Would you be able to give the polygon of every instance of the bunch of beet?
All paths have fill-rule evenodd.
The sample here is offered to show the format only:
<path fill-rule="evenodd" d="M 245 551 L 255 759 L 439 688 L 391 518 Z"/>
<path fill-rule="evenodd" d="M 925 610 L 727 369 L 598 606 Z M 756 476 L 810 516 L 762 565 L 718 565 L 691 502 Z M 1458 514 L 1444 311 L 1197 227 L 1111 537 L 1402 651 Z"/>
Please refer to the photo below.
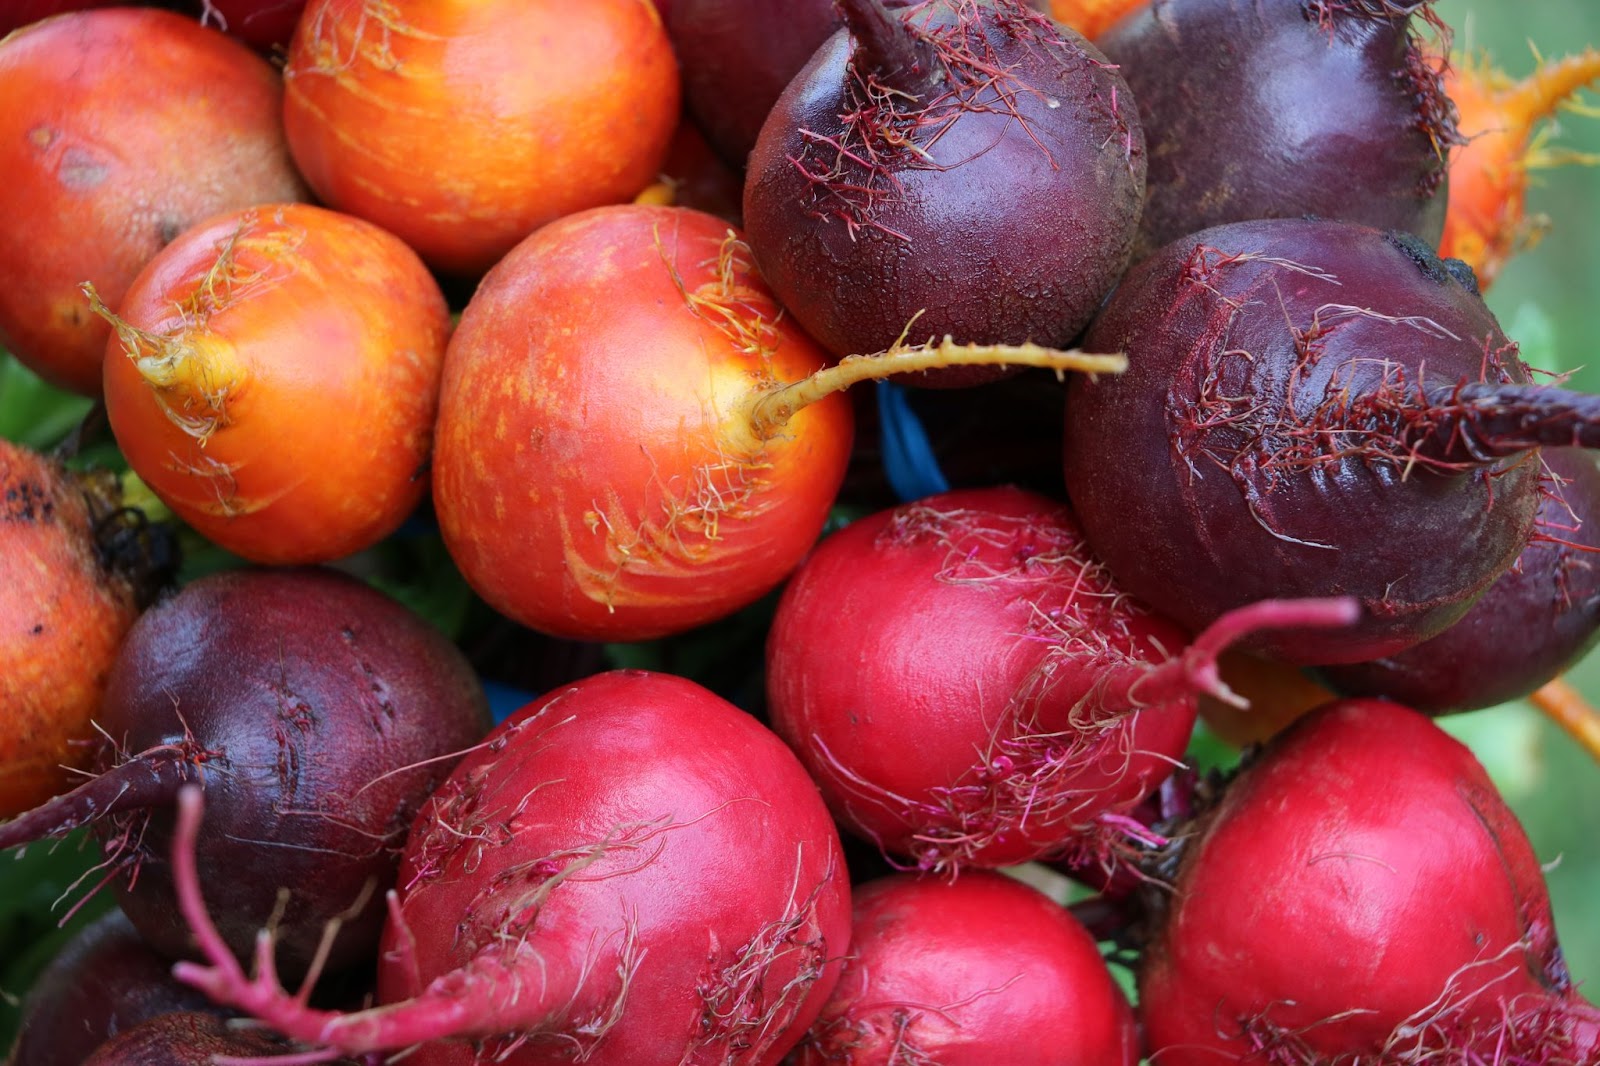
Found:
<path fill-rule="evenodd" d="M 1539 858 L 1474 757 L 1427 717 L 1524 696 L 1578 661 L 1600 631 L 1600 400 L 1539 379 L 1485 305 L 1470 267 L 1439 254 L 1458 127 L 1444 27 L 1428 0 L 1152 0 L 1089 41 L 1058 20 L 1078 5 L 1007 0 L 184 0 L 157 11 L 35 0 L 1 48 L 0 339 L 41 376 L 96 400 L 72 443 L 108 431 L 130 475 L 0 445 L 0 849 L 88 831 L 99 851 L 68 905 L 106 888 L 117 901 L 34 985 L 8 1066 L 234 1063 L 1014 1066 L 1600 1066 L 1600 1021 L 1562 958 Z M 1209 704 L 1279 734 L 1223 773 L 1190 766 L 1196 718 Z M 552 653 L 515 671 L 544 679 L 492 727 L 483 685 L 512 648 Z M 152 527 L 170 518 L 190 556 L 179 583 Z"/>

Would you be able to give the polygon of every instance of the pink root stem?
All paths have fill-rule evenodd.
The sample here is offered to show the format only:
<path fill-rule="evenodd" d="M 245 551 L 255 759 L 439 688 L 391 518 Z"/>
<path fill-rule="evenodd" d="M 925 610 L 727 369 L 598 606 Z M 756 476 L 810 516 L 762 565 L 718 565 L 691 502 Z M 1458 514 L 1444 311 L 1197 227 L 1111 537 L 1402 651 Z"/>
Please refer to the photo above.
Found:
<path fill-rule="evenodd" d="M 1335 597 L 1317 599 L 1265 600 L 1226 612 L 1198 635 L 1182 652 L 1156 667 L 1146 669 L 1127 686 L 1127 708 L 1132 709 L 1168 702 L 1198 691 L 1243 710 L 1249 703 L 1229 688 L 1221 677 L 1217 658 L 1232 645 L 1259 632 L 1307 628 L 1336 628 L 1356 623 L 1362 610 L 1355 597 Z"/>
<path fill-rule="evenodd" d="M 247 977 L 207 914 L 195 863 L 195 843 L 204 807 L 200 788 L 188 785 L 180 792 L 171 863 L 177 902 L 207 963 L 179 962 L 172 968 L 176 978 L 199 989 L 220 1004 L 242 1010 L 291 1039 L 312 1047 L 306 1062 L 320 1062 L 327 1051 L 351 1056 L 407 1048 L 432 1040 L 551 1030 L 574 1002 L 581 982 L 581 969 L 558 958 L 533 957 L 533 948 L 523 943 L 506 959 L 490 948 L 459 969 L 440 976 L 410 1000 L 350 1013 L 317 1010 L 306 1003 L 309 987 L 294 995 L 284 989 L 276 974 L 271 933 L 263 929 L 256 938 L 255 977 Z"/>

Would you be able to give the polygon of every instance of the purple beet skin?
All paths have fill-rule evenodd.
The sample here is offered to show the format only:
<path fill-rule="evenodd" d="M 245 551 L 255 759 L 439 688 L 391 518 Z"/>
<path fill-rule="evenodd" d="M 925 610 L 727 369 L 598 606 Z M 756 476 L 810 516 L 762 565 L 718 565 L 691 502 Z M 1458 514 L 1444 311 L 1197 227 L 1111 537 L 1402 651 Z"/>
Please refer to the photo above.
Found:
<path fill-rule="evenodd" d="M 211 1066 L 219 1061 L 257 1061 L 266 1063 L 295 1051 L 294 1045 L 253 1024 L 237 1024 L 211 1013 L 185 1011 L 161 1015 L 143 1022 L 109 1040 L 82 1062 L 82 1066 Z M 355 1066 L 354 1060 L 322 1058 L 315 1060 L 328 1066 Z"/>
<path fill-rule="evenodd" d="M 200 869 L 229 947 L 248 958 L 260 927 L 276 921 L 277 963 L 291 981 L 306 973 L 328 921 L 342 919 L 326 964 L 330 971 L 370 959 L 384 918 L 383 892 L 393 883 L 399 854 L 415 813 L 463 752 L 484 737 L 490 725 L 482 689 L 461 652 L 427 623 L 366 584 L 331 570 L 237 570 L 199 579 L 137 621 L 112 670 L 98 723 L 105 737 L 94 779 L 0 827 L 0 848 L 92 824 L 103 846 L 121 907 L 151 946 L 175 959 L 193 950 L 190 934 L 174 903 L 169 862 L 174 802 L 184 783 L 199 782 L 212 796 L 214 812 L 198 848 Z"/>
<path fill-rule="evenodd" d="M 1096 42 L 1118 65 L 1132 90 L 1149 145 L 1148 192 L 1136 250 L 1138 259 L 1173 240 L 1216 224 L 1258 218 L 1315 215 L 1415 233 L 1436 247 L 1442 231 L 1446 202 L 1444 187 L 1448 148 L 1459 142 L 1454 111 L 1435 69 L 1424 57 L 1413 22 L 1419 19 L 1437 24 L 1428 0 L 1152 0 L 1148 7 L 1106 31 Z"/>
<path fill-rule="evenodd" d="M 1593 397 L 1529 383 L 1529 374 L 1461 264 L 1439 261 L 1418 239 L 1333 221 L 1265 220 L 1218 227 L 1173 243 L 1131 270 L 1086 339 L 1093 350 L 1126 352 L 1131 366 L 1124 375 L 1072 382 L 1068 390 L 1064 472 L 1068 492 L 1090 541 L 1124 589 L 1194 631 L 1228 609 L 1263 598 L 1354 594 L 1363 602 L 1363 622 L 1350 629 L 1269 637 L 1255 647 L 1298 666 L 1355 662 L 1389 656 L 1437 634 L 1460 617 L 1523 550 L 1539 502 L 1539 444 L 1600 444 L 1600 403 Z"/>
<path fill-rule="evenodd" d="M 1092 45 L 1016 0 L 937 0 L 893 11 L 878 0 L 842 0 L 847 29 L 829 39 L 790 84 L 769 116 L 750 159 L 743 210 L 749 242 L 766 280 L 807 331 L 838 355 L 886 350 L 908 330 L 911 342 L 951 335 L 957 342 L 1067 344 L 1077 335 L 1127 263 L 1144 187 L 1145 147 L 1126 84 Z M 965 384 L 997 375 L 987 369 L 912 376 L 912 384 Z"/>
<path fill-rule="evenodd" d="M 40 975 L 23 1003 L 20 1027 L 6 1066 L 80 1066 L 98 1046 L 126 1029 L 158 1015 L 176 1011 L 219 1011 L 205 995 L 171 976 L 171 961 L 148 946 L 121 912 L 113 909 L 80 931 Z"/>
<path fill-rule="evenodd" d="M 1580 449 L 1548 448 L 1541 451 L 1547 472 L 1534 533 L 1515 564 L 1502 574 L 1461 620 L 1432 639 L 1377 662 L 1328 667 L 1321 672 L 1323 680 L 1342 694 L 1384 697 L 1429 713 L 1475 710 L 1526 696 L 1583 657 L 1600 637 L 1600 467 L 1594 454 Z"/>

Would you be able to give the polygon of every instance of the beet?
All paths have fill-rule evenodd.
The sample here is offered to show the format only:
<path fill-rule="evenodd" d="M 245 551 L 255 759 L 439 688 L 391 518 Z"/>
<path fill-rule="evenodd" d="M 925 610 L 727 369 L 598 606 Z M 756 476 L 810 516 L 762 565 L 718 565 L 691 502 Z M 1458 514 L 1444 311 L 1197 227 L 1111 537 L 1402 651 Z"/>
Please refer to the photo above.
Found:
<path fill-rule="evenodd" d="M 718 155 L 729 165 L 741 171 L 768 114 L 791 79 L 841 24 L 834 0 L 677 0 L 668 12 L 667 27 L 682 70 L 685 107 Z"/>
<path fill-rule="evenodd" d="M 1447 1062 L 1592 1066 L 1600 1062 L 1600 1011 L 1578 997 L 1561 956 L 1541 867 L 1520 826 L 1468 749 L 1417 712 L 1383 701 L 1350 700 L 1324 706 L 1283 732 L 1227 787 L 1220 801 L 1181 833 L 1174 883 L 1159 896 L 1167 905 L 1140 966 L 1139 999 L 1152 1061 L 1167 1066 L 1210 1066 L 1223 1062 L 1259 1064 L 1360 1063 L 1407 1066 Z"/>
<path fill-rule="evenodd" d="M 1036 889 L 998 873 L 972 872 L 953 883 L 898 874 L 860 886 L 855 897 L 851 956 L 836 988 L 794 1059 L 797 1066 L 936 1063 L 946 1066 L 1133 1066 L 1140 1058 L 1132 1011 L 1100 956 L 1094 940 L 1068 912 Z"/>
<path fill-rule="evenodd" d="M 239 1027 L 212 1013 L 185 1011 L 165 1014 L 149 1019 L 108 1040 L 83 1061 L 81 1066 L 213 1066 L 222 1055 L 230 1057 L 219 1061 L 245 1060 L 268 1062 L 290 1050 L 288 1043 L 258 1028 Z M 318 1059 L 332 1066 L 355 1066 L 352 1059 Z"/>
<path fill-rule="evenodd" d="M 1461 142 L 1435 63 L 1426 58 L 1413 24 L 1417 19 L 1439 27 L 1428 0 L 1156 0 L 1095 39 L 1128 81 L 1149 146 L 1148 188 L 1135 256 L 1141 258 L 1164 244 L 1214 225 L 1257 218 L 1314 215 L 1409 231 L 1436 245 L 1442 232 L 1447 200 L 1444 190 L 1448 148 Z"/>
<path fill-rule="evenodd" d="M 158 1015 L 182 1010 L 201 1011 L 212 1008 L 204 994 L 176 980 L 170 973 L 171 961 L 147 945 L 121 911 L 113 909 L 81 930 L 38 977 L 23 1004 L 20 1027 L 6 1066 L 80 1066 L 98 1046 L 132 1026 Z"/>
<path fill-rule="evenodd" d="M 1131 366 L 1123 376 L 1076 382 L 1068 389 L 1064 472 L 1068 493 L 1091 545 L 1126 590 L 1193 631 L 1225 610 L 1264 598 L 1356 595 L 1364 607 L 1362 624 L 1337 631 L 1259 636 L 1254 647 L 1301 666 L 1383 658 L 1434 635 L 1459 618 L 1524 548 L 1540 496 L 1537 445 L 1587 443 L 1597 438 L 1593 398 L 1529 382 L 1529 372 L 1470 283 L 1412 238 L 1331 221 L 1265 220 L 1218 227 L 1174 243 L 1130 271 L 1087 337 L 1091 348 L 1126 352 Z"/>
<path fill-rule="evenodd" d="M 1535 532 L 1514 565 L 1498 578 L 1460 621 L 1429 640 L 1376 662 L 1327 667 L 1319 676 L 1343 695 L 1383 696 L 1428 713 L 1481 709 L 1528 695 L 1582 658 L 1600 636 L 1600 468 L 1593 453 L 1578 449 L 1546 448 L 1540 452 L 1550 476 L 1541 495 Z"/>
<path fill-rule="evenodd" d="M 423 1066 L 483 1061 L 513 1066 L 579 1061 L 595 1066 L 665 1063 L 773 1066 L 810 1025 L 835 982 L 849 940 L 849 891 L 838 836 L 811 781 L 781 742 L 753 718 L 694 683 L 668 675 L 631 671 L 597 675 L 551 693 L 514 715 L 459 765 L 417 818 L 394 895 L 381 957 L 377 1008 L 349 1015 L 313 1010 L 279 987 L 269 969 L 250 982 L 210 929 L 188 853 L 200 796 L 191 792 L 173 860 L 180 873 L 180 900 L 211 965 L 179 964 L 178 975 L 312 1046 L 358 1053 L 414 1047 L 404 1061 Z"/>
<path fill-rule="evenodd" d="M 939 0 L 889 12 L 879 0 L 846 0 L 840 5 L 850 30 L 832 36 L 795 78 L 774 107 L 750 158 L 743 212 L 752 251 L 770 286 L 808 332 L 835 354 L 886 349 L 907 331 L 913 339 L 951 335 L 959 342 L 1067 344 L 1078 334 L 1126 264 L 1144 187 L 1145 145 L 1124 82 L 1092 45 L 1016 0 Z M 995 376 L 990 369 L 908 378 L 913 383 L 959 384 Z"/>
<path fill-rule="evenodd" d="M 1091 554 L 1070 515 L 1055 501 L 1008 487 L 941 494 L 858 520 L 822 542 L 793 577 L 778 607 L 768 641 L 768 696 L 773 727 L 798 752 L 840 821 L 912 867 L 954 874 L 968 865 L 996 867 L 1069 852 L 1085 860 L 1106 861 L 1143 834 L 1125 813 L 1170 774 L 1185 749 L 1196 716 L 1195 693 L 1216 685 L 1214 655 L 1233 637 L 1220 628 L 1191 647 L 1183 631 L 1128 598 Z M 1239 628 L 1284 621 L 1259 617 Z M 1303 606 L 1274 604 L 1291 617 Z"/>
<path fill-rule="evenodd" d="M 343 923 L 325 964 L 332 970 L 369 957 L 383 920 L 382 891 L 392 882 L 401 844 L 422 801 L 447 774 L 451 759 L 488 731 L 487 709 L 480 687 L 460 652 L 427 623 L 367 585 L 331 570 L 226 571 L 194 582 L 136 622 L 112 670 L 97 723 L 106 739 L 96 759 L 100 776 L 0 827 L 0 846 L 6 847 L 92 823 L 106 853 L 107 874 L 129 919 L 153 946 L 174 959 L 193 952 L 188 928 L 174 907 L 168 862 L 173 803 L 182 784 L 200 781 L 220 798 L 200 848 L 201 869 L 224 917 L 224 934 L 234 951 L 248 956 L 258 928 L 278 913 L 279 964 L 289 973 L 304 974 L 311 966 L 326 924 L 338 915 Z"/>

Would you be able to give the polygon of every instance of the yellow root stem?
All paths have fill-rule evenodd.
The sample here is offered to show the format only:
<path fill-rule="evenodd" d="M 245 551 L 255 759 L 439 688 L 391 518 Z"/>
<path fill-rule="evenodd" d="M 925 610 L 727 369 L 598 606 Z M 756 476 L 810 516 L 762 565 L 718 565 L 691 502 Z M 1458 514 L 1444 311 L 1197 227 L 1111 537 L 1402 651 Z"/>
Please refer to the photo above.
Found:
<path fill-rule="evenodd" d="M 1523 136 L 1536 123 L 1550 116 L 1574 94 L 1600 80 L 1600 50 L 1590 46 L 1581 53 L 1541 64 L 1531 75 L 1498 94 L 1500 104 L 1507 116 L 1517 121 Z"/>
<path fill-rule="evenodd" d="M 1528 699 L 1532 704 L 1569 734 L 1596 762 L 1600 764 L 1600 715 L 1578 690 L 1562 677 L 1557 677 L 1534 692 Z"/>
<path fill-rule="evenodd" d="M 803 380 L 755 394 L 750 409 L 750 421 L 758 439 L 768 439 L 802 408 L 859 382 L 884 378 L 899 374 L 961 366 L 1020 366 L 1089 373 L 1120 373 L 1127 367 L 1125 354 L 1090 354 L 1077 350 L 1053 349 L 1030 343 L 1018 345 L 957 344 L 947 335 L 941 342 L 915 345 L 899 344 L 880 354 L 849 356 Z"/>

